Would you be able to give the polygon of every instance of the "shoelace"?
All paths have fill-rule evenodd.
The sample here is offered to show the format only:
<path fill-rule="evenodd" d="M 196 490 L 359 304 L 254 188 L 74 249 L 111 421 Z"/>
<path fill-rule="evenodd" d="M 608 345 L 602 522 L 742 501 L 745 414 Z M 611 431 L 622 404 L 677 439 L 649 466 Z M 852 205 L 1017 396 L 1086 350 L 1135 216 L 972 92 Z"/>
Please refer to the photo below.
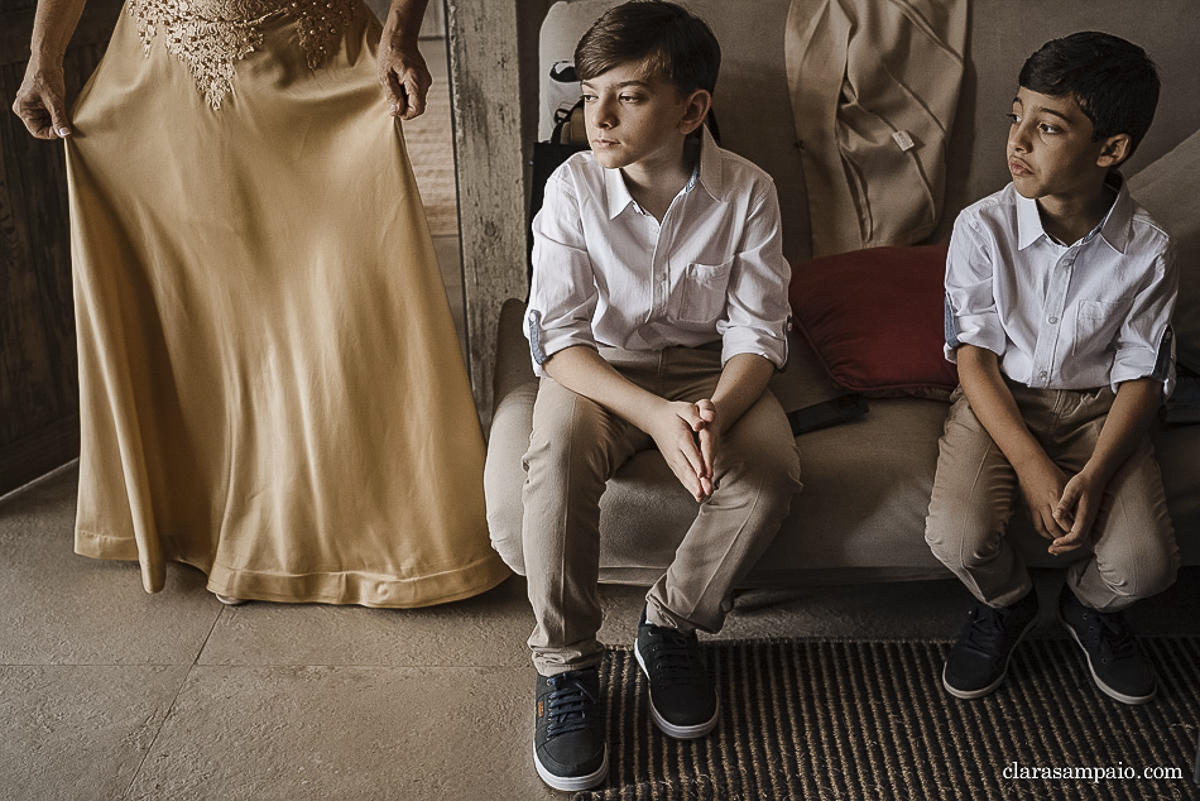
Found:
<path fill-rule="evenodd" d="M 1085 614 L 1085 620 L 1096 620 L 1096 625 L 1088 624 L 1093 641 L 1097 643 L 1104 661 L 1127 658 L 1136 655 L 1136 642 L 1125 625 L 1122 616 L 1118 613 L 1105 613 L 1090 611 Z"/>
<path fill-rule="evenodd" d="M 695 684 L 706 680 L 706 674 L 703 665 L 694 652 L 691 636 L 670 628 L 660 628 L 659 632 L 661 641 L 652 647 L 650 656 L 653 661 L 652 673 L 660 679 L 664 685 L 681 684 Z"/>
<path fill-rule="evenodd" d="M 1003 613 L 993 608 L 981 605 L 975 611 L 965 633 L 964 639 L 966 644 L 983 655 L 988 656 L 995 654 L 1004 635 L 1003 618 Z"/>
<path fill-rule="evenodd" d="M 548 696 L 547 713 L 547 736 L 553 736 L 583 729 L 589 725 L 593 710 L 599 699 L 590 693 L 587 687 L 578 679 L 564 675 L 552 677 L 548 680 L 553 690 Z"/>

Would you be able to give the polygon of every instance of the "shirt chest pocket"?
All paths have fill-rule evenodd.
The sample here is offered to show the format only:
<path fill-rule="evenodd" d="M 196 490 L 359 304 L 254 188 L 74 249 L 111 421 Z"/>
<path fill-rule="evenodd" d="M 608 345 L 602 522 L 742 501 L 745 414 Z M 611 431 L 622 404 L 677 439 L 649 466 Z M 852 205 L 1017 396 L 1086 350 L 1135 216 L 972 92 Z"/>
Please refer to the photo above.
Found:
<path fill-rule="evenodd" d="M 672 316 L 677 322 L 695 324 L 711 324 L 724 315 L 727 291 L 734 258 L 721 264 L 713 265 L 694 263 L 688 264 L 678 282 L 670 306 L 673 311 Z"/>
<path fill-rule="evenodd" d="M 1120 300 L 1115 302 L 1097 301 L 1079 301 L 1077 306 L 1075 332 L 1072 344 L 1072 350 L 1075 355 L 1097 354 L 1105 350 L 1116 335 L 1132 304 L 1131 300 Z"/>

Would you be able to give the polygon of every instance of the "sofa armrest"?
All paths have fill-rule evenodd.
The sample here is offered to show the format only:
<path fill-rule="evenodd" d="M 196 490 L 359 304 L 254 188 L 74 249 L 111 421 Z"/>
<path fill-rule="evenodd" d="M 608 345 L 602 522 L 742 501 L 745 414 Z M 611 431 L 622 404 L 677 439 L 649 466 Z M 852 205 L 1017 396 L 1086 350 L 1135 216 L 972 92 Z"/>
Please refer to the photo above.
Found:
<path fill-rule="evenodd" d="M 484 474 L 484 482 L 489 532 L 493 547 L 512 570 L 519 575 L 524 575 L 521 541 L 521 494 L 525 476 L 521 461 L 527 448 L 532 422 L 533 402 L 537 395 L 538 381 L 530 365 L 529 349 L 521 331 L 525 303 L 512 297 L 503 304 L 497 327 L 497 349 L 493 382 L 494 402 Z"/>
<path fill-rule="evenodd" d="M 505 397 L 524 386 L 531 383 L 536 391 L 537 379 L 530 362 L 529 349 L 523 334 L 524 301 L 514 298 L 510 298 L 503 303 L 497 325 L 496 344 L 496 360 L 493 381 L 493 401 L 495 411 L 499 409 Z"/>

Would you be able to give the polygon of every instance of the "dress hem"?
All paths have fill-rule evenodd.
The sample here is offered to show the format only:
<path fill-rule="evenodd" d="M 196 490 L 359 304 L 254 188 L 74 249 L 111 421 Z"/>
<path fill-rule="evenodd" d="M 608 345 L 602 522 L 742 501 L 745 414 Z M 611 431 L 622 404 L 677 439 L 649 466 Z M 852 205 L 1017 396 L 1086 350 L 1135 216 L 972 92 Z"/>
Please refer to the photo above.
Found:
<path fill-rule="evenodd" d="M 206 588 L 213 593 L 241 599 L 283 603 L 321 603 L 335 605 L 354 605 L 372 608 L 416 608 L 457 601 L 477 595 L 497 586 L 512 573 L 494 553 L 454 569 L 411 578 L 398 578 L 365 571 L 343 571 L 326 573 L 292 574 L 267 573 L 202 564 L 197 560 L 178 555 L 165 556 L 166 560 L 188 565 L 199 570 L 208 577 Z M 134 540 L 77 530 L 75 551 L 79 556 L 110 561 L 140 561 Z"/>

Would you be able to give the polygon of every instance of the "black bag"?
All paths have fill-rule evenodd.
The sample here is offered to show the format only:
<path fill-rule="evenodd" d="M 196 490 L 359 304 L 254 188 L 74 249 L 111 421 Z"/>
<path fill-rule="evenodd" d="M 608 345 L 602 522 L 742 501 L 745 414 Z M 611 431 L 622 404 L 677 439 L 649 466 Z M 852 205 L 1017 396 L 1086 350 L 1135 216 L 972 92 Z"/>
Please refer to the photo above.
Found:
<path fill-rule="evenodd" d="M 527 279 L 532 282 L 532 251 L 533 247 L 532 222 L 543 203 L 545 183 L 553 172 L 573 154 L 589 148 L 584 131 L 582 115 L 583 103 L 582 98 L 569 111 L 559 114 L 550 141 L 534 143 L 532 159 L 530 206 L 526 227 L 527 241 Z M 569 136 L 572 129 L 578 133 L 579 142 L 566 141 L 564 137 Z"/>

